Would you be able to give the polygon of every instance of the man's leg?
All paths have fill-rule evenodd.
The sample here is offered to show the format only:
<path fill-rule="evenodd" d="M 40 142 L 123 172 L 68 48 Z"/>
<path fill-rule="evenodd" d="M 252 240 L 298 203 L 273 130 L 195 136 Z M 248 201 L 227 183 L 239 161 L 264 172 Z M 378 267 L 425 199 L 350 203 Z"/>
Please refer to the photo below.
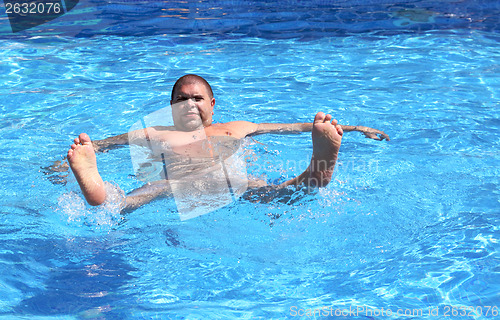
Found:
<path fill-rule="evenodd" d="M 313 124 L 312 134 L 313 148 L 313 153 L 309 167 L 301 174 L 297 177 L 286 182 L 278 186 L 280 188 L 292 185 L 298 186 L 303 185 L 309 187 L 324 187 L 330 182 L 338 155 L 341 143 L 343 131 L 340 125 L 338 125 L 336 120 L 333 120 L 331 115 L 320 112 L 316 114 Z"/>
<path fill-rule="evenodd" d="M 122 210 L 122 213 L 130 212 L 160 197 L 166 197 L 171 196 L 172 193 L 169 181 L 165 180 L 161 180 L 148 183 L 141 187 L 134 190 L 128 194 L 125 200 L 125 206 Z"/>
<path fill-rule="evenodd" d="M 278 185 L 258 186 L 254 188 L 249 187 L 243 196 L 244 199 L 254 202 L 260 202 L 267 203 L 277 199 L 281 202 L 290 203 L 299 199 L 293 195 L 295 191 L 284 187 L 290 186 L 305 187 L 323 187 L 327 185 L 331 179 L 341 143 L 343 133 L 342 128 L 338 125 L 336 120 L 332 120 L 331 116 L 320 112 L 315 117 L 313 124 L 312 134 L 313 146 L 313 154 L 310 164 L 306 170 L 297 177 Z"/>
<path fill-rule="evenodd" d="M 91 141 L 88 135 L 83 133 L 74 139 L 74 143 L 68 152 L 67 157 L 70 166 L 88 203 L 91 205 L 96 206 L 102 204 L 106 198 L 106 193 L 103 181 L 98 171 L 94 149 Z"/>

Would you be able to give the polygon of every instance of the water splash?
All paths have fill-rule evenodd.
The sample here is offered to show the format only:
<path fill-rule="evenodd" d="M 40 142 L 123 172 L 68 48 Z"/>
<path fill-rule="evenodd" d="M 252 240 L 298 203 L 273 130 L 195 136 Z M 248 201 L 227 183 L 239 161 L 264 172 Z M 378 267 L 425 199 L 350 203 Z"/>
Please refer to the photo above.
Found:
<path fill-rule="evenodd" d="M 120 212 L 124 206 L 125 202 L 125 193 L 115 183 L 105 181 L 106 196 L 106 200 L 102 205 L 95 207 L 91 207 L 85 204 L 85 201 L 81 195 L 73 191 L 63 194 L 58 199 L 59 211 L 62 220 L 66 220 L 68 225 L 79 226 L 83 224 L 90 227 L 94 230 L 109 230 L 115 228 L 123 218 Z"/>

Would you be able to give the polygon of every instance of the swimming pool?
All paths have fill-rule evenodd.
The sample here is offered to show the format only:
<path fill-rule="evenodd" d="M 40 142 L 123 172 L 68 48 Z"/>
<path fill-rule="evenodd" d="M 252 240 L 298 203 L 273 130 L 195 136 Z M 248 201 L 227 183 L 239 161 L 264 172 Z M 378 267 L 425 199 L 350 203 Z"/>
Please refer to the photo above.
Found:
<path fill-rule="evenodd" d="M 490 319 L 498 316 L 499 296 L 499 153 L 500 49 L 493 2 L 460 2 L 453 17 L 442 15 L 426 2 L 400 4 L 345 2 L 345 10 L 317 7 L 318 23 L 328 23 L 329 13 L 343 22 L 335 27 L 311 27 L 315 16 L 301 9 L 286 10 L 289 24 L 280 24 L 278 5 L 253 2 L 257 14 L 247 13 L 247 23 L 219 20 L 209 31 L 179 26 L 178 32 L 166 33 L 166 26 L 155 27 L 155 13 L 141 20 L 131 7 L 100 7 L 101 20 L 89 20 L 84 34 L 66 30 L 53 21 L 58 37 L 37 36 L 51 31 L 33 28 L 24 35 L 2 32 L 0 69 L 2 120 L 0 134 L 1 157 L 0 274 L 0 318 L 69 319 L 266 319 L 325 318 L 373 319 L 430 318 Z M 97 139 L 126 132 L 138 119 L 165 106 L 174 80 L 187 72 L 203 75 L 212 84 L 217 101 L 214 121 L 248 120 L 255 122 L 310 122 L 317 111 L 331 112 L 342 124 L 365 125 L 383 130 L 391 136 L 391 142 L 367 140 L 359 133 L 345 133 L 333 182 L 315 194 L 297 195 L 295 201 L 262 203 L 239 200 L 219 210 L 181 223 L 172 201 L 157 201 L 122 217 L 111 207 L 95 209 L 86 208 L 73 178 L 64 185 L 42 168 L 63 157 L 72 139 L 82 131 Z M 251 154 L 249 171 L 272 180 L 300 173 L 286 163 L 286 159 L 308 159 L 312 151 L 310 134 L 262 136 L 244 142 Z M 129 152 L 126 147 L 97 155 L 103 179 L 113 181 L 128 192 L 142 184 L 134 178 Z M 219 2 L 216 13 L 252 11 L 242 3 Z M 199 2 L 199 24 L 209 11 L 214 2 Z M 188 11 L 179 11 L 179 25 L 190 22 Z M 150 11 L 165 9 L 166 3 L 149 3 Z M 132 24 L 127 24 L 114 14 L 122 9 Z M 350 14 L 367 21 L 349 20 Z"/>

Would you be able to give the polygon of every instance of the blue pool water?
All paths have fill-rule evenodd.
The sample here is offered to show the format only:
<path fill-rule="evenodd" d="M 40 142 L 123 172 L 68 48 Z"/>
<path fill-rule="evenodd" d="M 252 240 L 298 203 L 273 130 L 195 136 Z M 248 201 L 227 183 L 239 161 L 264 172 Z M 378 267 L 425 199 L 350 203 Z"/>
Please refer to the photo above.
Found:
<path fill-rule="evenodd" d="M 473 25 L 434 25 L 440 16 L 394 17 L 365 31 L 356 22 L 327 34 L 312 28 L 273 26 L 272 9 L 261 14 L 266 23 L 241 27 L 247 36 L 233 30 L 205 34 L 191 30 L 166 35 L 159 29 L 138 35 L 139 18 L 122 26 L 117 16 L 114 30 L 126 29 L 129 35 L 105 33 L 104 21 L 89 23 L 92 36 L 35 36 L 42 28 L 19 35 L 4 33 L 0 40 L 1 173 L 0 207 L 0 319 L 444 319 L 491 319 L 499 317 L 500 297 L 499 229 L 500 55 L 498 30 L 487 13 L 481 26 L 480 11 L 468 12 Z M 329 112 L 343 124 L 371 126 L 389 133 L 391 141 L 373 141 L 353 132 L 345 134 L 333 183 L 316 193 L 262 203 L 239 200 L 214 212 L 181 223 L 172 200 L 156 201 L 122 217 L 112 205 L 95 209 L 85 206 L 73 176 L 63 185 L 43 168 L 64 156 L 73 138 L 84 131 L 96 140 L 125 132 L 140 118 L 167 105 L 173 81 L 185 73 L 201 74 L 212 84 L 217 101 L 214 119 L 218 122 L 245 120 L 256 122 L 310 122 L 317 111 Z M 293 135 L 264 135 L 243 141 L 249 153 L 249 172 L 273 180 L 301 173 L 285 159 L 310 159 L 312 147 L 309 133 Z M 142 184 L 134 178 L 129 151 L 125 148 L 98 155 L 100 174 L 128 192 Z M 391 12 L 392 6 L 354 7 L 360 17 Z M 484 1 L 484 13 L 490 9 Z"/>

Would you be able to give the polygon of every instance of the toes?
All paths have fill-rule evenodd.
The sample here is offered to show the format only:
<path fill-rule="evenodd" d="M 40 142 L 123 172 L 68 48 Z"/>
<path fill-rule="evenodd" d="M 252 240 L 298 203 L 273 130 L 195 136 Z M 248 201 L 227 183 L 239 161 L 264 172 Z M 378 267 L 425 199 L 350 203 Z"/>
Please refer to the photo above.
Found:
<path fill-rule="evenodd" d="M 334 118 L 331 122 L 332 125 L 337 126 L 338 124 L 337 120 L 335 119 Z"/>
<path fill-rule="evenodd" d="M 80 140 L 82 144 L 90 144 L 92 143 L 90 137 L 85 133 L 81 133 L 79 137 Z"/>
<path fill-rule="evenodd" d="M 70 149 L 67 154 L 67 158 L 70 159 L 72 158 L 73 154 L 73 149 Z"/>
<path fill-rule="evenodd" d="M 322 112 L 318 112 L 315 117 L 314 120 L 315 124 L 316 123 L 324 122 L 325 116 L 326 115 Z"/>
<path fill-rule="evenodd" d="M 343 130 L 341 126 L 339 125 L 335 125 L 336 130 L 337 128 L 337 133 L 342 136 L 343 134 Z"/>
<path fill-rule="evenodd" d="M 74 143 L 75 145 L 79 145 L 80 143 L 80 141 L 78 137 L 74 139 Z"/>
<path fill-rule="evenodd" d="M 329 114 L 327 114 L 324 119 L 325 124 L 326 122 L 330 122 L 332 120 L 332 116 Z"/>
<path fill-rule="evenodd" d="M 72 144 L 71 146 L 71 150 L 73 150 L 77 148 L 78 144 Z"/>

